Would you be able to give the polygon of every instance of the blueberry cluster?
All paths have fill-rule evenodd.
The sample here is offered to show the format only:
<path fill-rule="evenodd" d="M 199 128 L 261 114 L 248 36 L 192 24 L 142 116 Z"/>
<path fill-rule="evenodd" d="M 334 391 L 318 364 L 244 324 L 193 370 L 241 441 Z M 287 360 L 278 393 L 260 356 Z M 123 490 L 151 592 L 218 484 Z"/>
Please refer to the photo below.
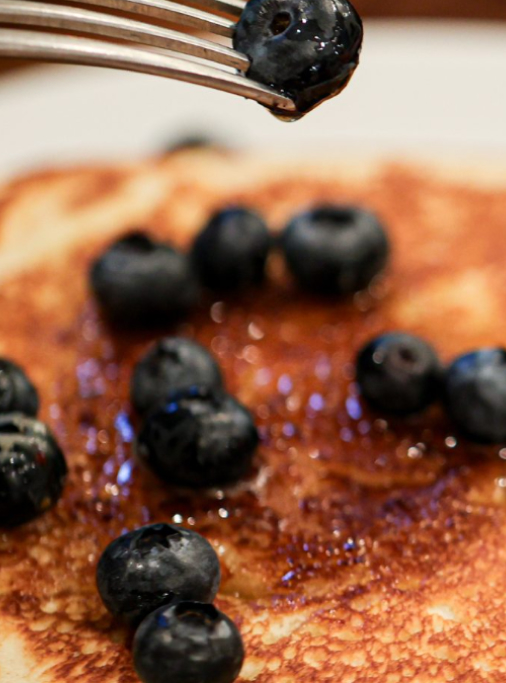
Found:
<path fill-rule="evenodd" d="M 497 443 L 506 441 L 506 350 L 501 348 L 477 350 L 458 357 L 446 369 L 441 363 L 434 349 L 423 340 L 405 333 L 389 333 L 376 338 L 366 345 L 358 354 L 356 366 L 356 377 L 362 396 L 375 408 L 392 414 L 407 415 L 422 411 L 437 400 L 441 398 L 448 413 L 462 433 L 470 439 L 481 443 Z"/>
<path fill-rule="evenodd" d="M 134 666 L 143 683 L 214 683 L 231 683 L 239 674 L 244 658 L 244 649 L 240 633 L 232 621 L 212 605 L 220 584 L 220 565 L 217 555 L 208 541 L 195 531 L 159 522 L 125 534 L 112 542 L 103 552 L 97 568 L 97 587 L 105 605 L 112 614 L 137 628 L 133 643 Z"/>
<path fill-rule="evenodd" d="M 106 317 L 114 324 L 129 328 L 161 327 L 188 312 L 197 303 L 201 287 L 224 293 L 232 294 L 264 282 L 266 262 L 274 241 L 264 220 L 256 213 L 244 207 L 234 207 L 215 213 L 195 239 L 189 254 L 182 253 L 169 244 L 157 241 L 141 232 L 129 233 L 112 244 L 93 264 L 90 273 L 91 287 Z M 287 267 L 298 284 L 306 290 L 326 295 L 349 294 L 365 287 L 387 264 L 390 250 L 388 238 L 382 225 L 375 215 L 361 208 L 349 206 L 324 205 L 296 215 L 284 229 L 277 243 L 286 260 Z"/>
<path fill-rule="evenodd" d="M 136 451 L 140 460 L 146 464 L 162 479 L 170 484 L 195 488 L 216 486 L 235 482 L 248 473 L 259 439 L 252 416 L 246 408 L 224 390 L 221 372 L 216 361 L 204 347 L 188 339 L 167 337 L 155 344 L 134 367 L 131 383 L 131 400 L 143 420 L 136 442 Z"/>
<path fill-rule="evenodd" d="M 115 540 L 105 549 L 97 568 L 97 587 L 107 609 L 116 617 L 137 628 L 133 643 L 134 666 L 143 683 L 164 683 L 169 679 L 175 683 L 231 683 L 239 674 L 244 658 L 244 648 L 240 634 L 233 622 L 212 605 L 219 587 L 221 574 L 218 557 L 208 541 L 192 530 L 161 523 L 144 527 L 126 534 Z M 249 471 L 259 438 L 250 412 L 225 391 L 221 371 L 218 364 L 205 348 L 190 339 L 167 337 L 156 342 L 135 365 L 131 379 L 131 402 L 143 422 L 136 440 L 136 455 L 163 480 L 170 484 L 191 487 L 206 487 L 235 482 Z"/>
<path fill-rule="evenodd" d="M 270 243 L 270 236 L 261 218 L 248 209 L 238 208 L 220 212 L 214 215 L 198 236 L 190 253 L 186 254 L 167 243 L 155 240 L 140 230 L 128 233 L 112 244 L 92 265 L 90 272 L 91 288 L 109 322 L 124 328 L 143 328 L 162 327 L 188 313 L 199 302 L 201 286 L 217 290 L 234 291 L 262 281 Z"/>
<path fill-rule="evenodd" d="M 35 418 L 38 411 L 39 401 L 37 391 L 21 367 L 7 359 L 0 359 L 0 527 L 13 527 L 30 521 L 53 506 L 60 497 L 66 480 L 67 468 L 64 456 L 54 436 L 46 425 Z"/>

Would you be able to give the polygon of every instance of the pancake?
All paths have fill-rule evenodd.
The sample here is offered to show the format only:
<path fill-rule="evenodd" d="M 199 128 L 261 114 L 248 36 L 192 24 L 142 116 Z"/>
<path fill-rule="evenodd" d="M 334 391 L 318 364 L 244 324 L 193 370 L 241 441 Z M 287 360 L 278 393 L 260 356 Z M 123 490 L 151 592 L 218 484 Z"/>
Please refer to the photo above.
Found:
<path fill-rule="evenodd" d="M 155 520 L 181 523 L 202 532 L 214 545 L 222 562 L 223 580 L 217 603 L 240 627 L 248 651 L 240 682 L 274 683 L 339 681 L 343 683 L 460 682 L 505 681 L 506 672 L 506 447 L 473 445 L 460 437 L 438 406 L 410 419 L 391 419 L 368 409 L 359 399 L 352 375 L 356 349 L 380 331 L 400 329 L 421 335 L 435 345 L 445 362 L 461 351 L 505 342 L 506 278 L 506 175 L 480 187 L 421 168 L 392 165 L 299 170 L 213 150 L 190 150 L 140 164 L 47 171 L 14 182 L 0 190 L 0 352 L 23 365 L 41 392 L 41 418 L 51 424 L 66 454 L 71 473 L 63 497 L 54 509 L 26 526 L 0 534 L 0 683 L 134 683 L 129 634 L 106 613 L 95 588 L 95 566 L 105 545 L 123 531 Z M 239 298 L 207 299 L 185 322 L 163 332 L 192 336 L 213 350 L 225 373 L 227 385 L 253 412 L 263 438 L 252 477 L 229 489 L 195 493 L 166 487 L 134 462 L 131 443 L 135 424 L 127 393 L 132 364 L 158 335 L 117 333 L 107 327 L 87 289 L 88 265 L 113 237 L 139 226 L 184 248 L 214 209 L 237 202 L 258 209 L 278 230 L 293 213 L 320 201 L 360 203 L 379 213 L 393 242 L 393 260 L 386 274 L 351 299 L 329 302 L 297 291 L 277 256 L 270 258 L 268 284 Z"/>

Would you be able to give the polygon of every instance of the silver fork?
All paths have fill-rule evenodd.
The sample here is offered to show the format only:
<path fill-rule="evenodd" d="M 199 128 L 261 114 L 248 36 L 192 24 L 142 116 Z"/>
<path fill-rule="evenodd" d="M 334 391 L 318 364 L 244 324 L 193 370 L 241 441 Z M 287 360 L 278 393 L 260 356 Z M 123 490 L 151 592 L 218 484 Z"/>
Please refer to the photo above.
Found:
<path fill-rule="evenodd" d="M 272 88 L 256 82 L 246 76 L 249 60 L 230 46 L 144 21 L 131 19 L 101 11 L 98 7 L 130 13 L 203 32 L 210 32 L 229 39 L 245 4 L 244 0 L 182 0 L 181 4 L 172 0 L 59 0 L 65 4 L 50 4 L 40 0 L 0 0 L 0 56 L 98 66 L 141 72 L 180 80 L 213 88 L 254 100 L 288 117 L 297 111 L 293 101 Z M 72 2 L 95 6 L 97 10 L 82 9 L 71 5 Z M 72 35 L 73 32 L 91 34 L 93 39 Z M 126 41 L 126 45 L 106 40 Z M 166 54 L 166 50 L 179 54 Z"/>

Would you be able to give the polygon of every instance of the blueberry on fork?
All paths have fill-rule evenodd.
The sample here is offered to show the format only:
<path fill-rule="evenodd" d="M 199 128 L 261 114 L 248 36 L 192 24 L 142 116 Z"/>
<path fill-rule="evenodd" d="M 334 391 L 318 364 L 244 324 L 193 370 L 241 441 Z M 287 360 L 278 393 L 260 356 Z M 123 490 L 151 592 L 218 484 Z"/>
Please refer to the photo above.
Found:
<path fill-rule="evenodd" d="M 273 87 L 293 99 L 299 112 L 303 113 L 313 108 L 322 101 L 340 93 L 346 86 L 358 64 L 363 35 L 362 21 L 351 3 L 346 0 L 249 0 L 237 25 L 234 37 L 234 48 L 249 57 L 251 64 L 247 74 L 250 78 Z"/>

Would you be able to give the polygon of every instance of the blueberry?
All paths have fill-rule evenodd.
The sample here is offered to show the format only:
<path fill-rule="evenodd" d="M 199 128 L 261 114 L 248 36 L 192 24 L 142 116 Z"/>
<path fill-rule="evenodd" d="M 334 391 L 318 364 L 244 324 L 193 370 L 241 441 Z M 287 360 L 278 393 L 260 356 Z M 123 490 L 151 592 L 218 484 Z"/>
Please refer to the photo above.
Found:
<path fill-rule="evenodd" d="M 33 519 L 53 506 L 61 495 L 67 475 L 67 468 L 64 456 L 49 428 L 42 422 L 18 413 L 0 415 L 0 527 L 10 527 L 20 525 Z"/>
<path fill-rule="evenodd" d="M 29 416 L 35 417 L 39 408 L 39 400 L 37 391 L 27 376 L 22 368 L 15 363 L 7 359 L 0 359 L 0 413 L 19 412 L 23 413 Z"/>
<path fill-rule="evenodd" d="M 199 388 L 179 394 L 169 403 L 150 414 L 145 421 L 137 441 L 137 455 L 164 480 L 170 484 L 194 487 L 210 487 L 237 481 L 248 472 L 259 440 L 258 434 L 249 411 L 232 397 L 222 392 Z"/>
<path fill-rule="evenodd" d="M 244 658 L 244 649 L 241 636 L 235 624 L 225 615 L 216 609 L 213 605 L 187 601 L 183 601 L 177 604 L 161 608 L 146 617 L 135 634 L 133 645 L 133 657 L 135 669 L 142 683 L 216 683 L 232 683 L 240 673 Z"/>
<path fill-rule="evenodd" d="M 90 276 L 92 289 L 107 318 L 113 323 L 126 327 L 154 327 L 164 325 L 185 313 L 198 301 L 198 287 L 197 280 L 188 257 L 165 243 L 155 241 L 142 232 L 133 232 L 124 236 L 112 244 L 92 265 Z"/>
<path fill-rule="evenodd" d="M 370 282 L 386 265 L 389 253 L 389 243 L 382 225 L 372 213 L 359 208 L 349 207 L 323 206 L 297 216 L 288 224 L 280 238 L 280 245 L 283 251 L 290 271 L 301 286 L 307 290 L 323 294 L 344 294 L 354 292 L 367 286 Z"/>
<path fill-rule="evenodd" d="M 414 336 L 403 333 L 391 333 L 377 337 L 365 346 L 358 355 L 356 371 L 358 384 L 364 398 L 377 409 L 385 412 L 405 415 L 422 411 L 438 398 L 441 392 L 441 378 L 442 372 L 439 360 L 433 348 L 426 342 Z"/>
<path fill-rule="evenodd" d="M 105 606 L 114 615 L 122 618 L 129 623 L 137 623 L 154 610 L 175 600 L 188 599 L 206 602 L 213 600 L 218 590 L 220 581 L 220 565 L 216 554 L 209 542 L 196 532 L 163 523 L 149 525 L 125 534 L 112 542 L 102 554 L 97 569 L 97 586 Z"/>
<path fill-rule="evenodd" d="M 133 372 L 131 382 L 131 401 L 138 413 L 144 414 L 165 403 L 171 394 L 198 385 L 217 389 L 222 387 L 222 378 L 220 369 L 215 359 L 203 346 L 189 339 L 173 337 L 165 337 L 154 345 L 136 365 Z"/>
<path fill-rule="evenodd" d="M 445 374 L 445 398 L 448 412 L 463 433 L 473 440 L 492 443 L 506 442 L 506 350 L 502 348 L 479 349 L 459 357 L 450 365 Z"/>
<path fill-rule="evenodd" d="M 171 154 L 177 152 L 192 150 L 208 150 L 210 149 L 222 151 L 228 151 L 228 147 L 223 144 L 212 136 L 205 133 L 194 132 L 196 133 L 184 134 L 178 138 L 175 138 L 165 149 L 165 154 Z"/>
<path fill-rule="evenodd" d="M 245 54 L 250 60 L 250 67 L 247 74 L 251 78 L 280 90 L 294 100 L 300 112 L 308 111 L 321 101 L 337 94 L 345 88 L 358 64 L 363 35 L 362 22 L 357 12 L 348 0 L 249 0 L 236 27 L 233 43 L 236 50 Z"/>
<path fill-rule="evenodd" d="M 252 211 L 244 208 L 231 208 L 214 214 L 203 230 L 196 238 L 192 252 L 193 261 L 201 281 L 207 287 L 218 290 L 230 291 L 261 283 L 264 278 L 265 265 L 271 243 L 270 234 L 262 218 Z"/>

